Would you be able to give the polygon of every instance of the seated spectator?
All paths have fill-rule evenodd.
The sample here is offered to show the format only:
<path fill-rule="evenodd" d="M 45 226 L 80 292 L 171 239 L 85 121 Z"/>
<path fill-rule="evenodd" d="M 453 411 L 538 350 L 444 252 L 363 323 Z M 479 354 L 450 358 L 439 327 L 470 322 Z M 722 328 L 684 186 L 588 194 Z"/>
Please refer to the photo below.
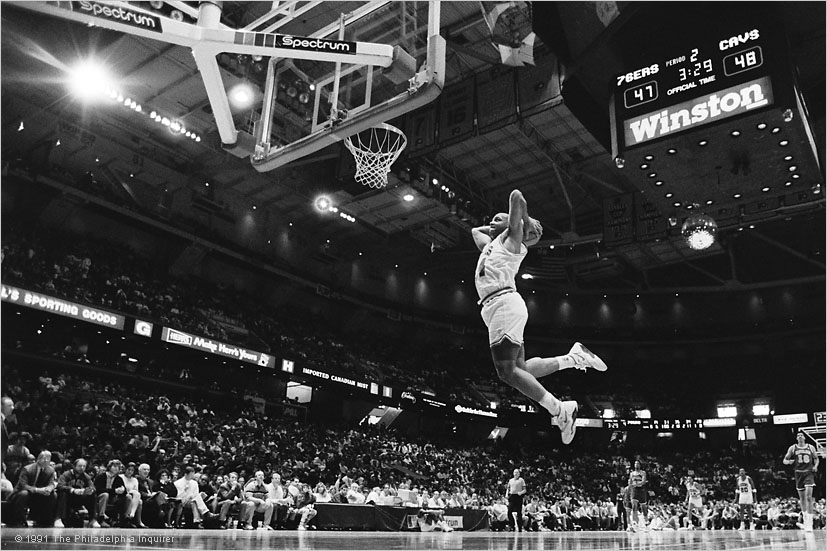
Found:
<path fill-rule="evenodd" d="M 148 527 L 157 528 L 165 527 L 165 516 L 163 511 L 163 507 L 165 500 L 163 494 L 155 489 L 157 485 L 156 481 L 149 478 L 150 470 L 150 466 L 146 463 L 139 464 L 137 477 L 138 483 L 138 489 L 141 501 L 141 520 L 146 523 Z"/>
<path fill-rule="evenodd" d="M 195 479 L 197 474 L 194 468 L 190 466 L 184 469 L 184 475 L 174 482 L 177 492 L 177 497 L 181 502 L 182 507 L 181 513 L 188 508 L 192 511 L 193 519 L 193 525 L 197 528 L 202 528 L 202 519 L 210 519 L 215 517 L 216 515 L 210 512 L 203 500 L 200 494 L 197 481 Z M 182 520 L 180 514 L 176 520 L 176 524 L 180 527 Z"/>
<path fill-rule="evenodd" d="M 347 503 L 354 504 L 365 504 L 365 495 L 361 491 L 358 483 L 353 482 L 350 486 L 350 489 L 348 490 L 346 495 L 347 499 Z"/>
<path fill-rule="evenodd" d="M 178 490 L 169 473 L 165 468 L 158 472 L 158 480 L 155 488 L 160 497 L 162 514 L 164 519 L 164 527 L 169 528 L 173 526 L 173 519 L 178 519 L 181 515 L 182 505 L 181 501 L 177 496 Z"/>
<path fill-rule="evenodd" d="M 497 498 L 489 508 L 489 514 L 492 531 L 504 531 L 508 525 L 508 507 L 504 502 L 502 498 Z"/>
<path fill-rule="evenodd" d="M 30 464 L 29 458 L 32 454 L 26 444 L 32 438 L 29 433 L 24 431 L 19 433 L 11 433 L 8 440 L 12 442 L 5 451 L 4 461 L 8 469 L 8 477 L 12 484 L 16 484 L 21 469 L 26 465 Z"/>
<path fill-rule="evenodd" d="M 722 528 L 727 529 L 734 529 L 739 517 L 738 510 L 731 503 L 725 504 L 725 506 L 721 515 L 721 520 Z"/>
<path fill-rule="evenodd" d="M 216 501 L 219 512 L 219 521 L 223 530 L 229 528 L 230 518 L 230 514 L 241 514 L 241 505 L 243 501 L 243 488 L 238 481 L 238 474 L 232 471 L 218 488 Z"/>
<path fill-rule="evenodd" d="M 53 527 L 57 502 L 56 489 L 56 471 L 50 464 L 51 460 L 51 452 L 43 450 L 38 455 L 35 463 L 26 466 L 21 470 L 15 490 L 10 499 L 12 505 L 13 517 L 10 526 L 27 527 L 29 518 L 39 527 Z"/>
<path fill-rule="evenodd" d="M 126 465 L 123 473 L 120 476 L 122 480 L 125 491 L 125 518 L 123 524 L 126 527 L 146 528 L 141 519 L 142 507 L 143 503 L 139 489 L 138 479 L 136 477 L 136 473 L 137 467 L 135 463 L 131 462 Z"/>
<path fill-rule="evenodd" d="M 374 486 L 365 499 L 365 504 L 379 505 L 383 504 L 381 494 L 381 490 L 377 485 L 375 488 Z"/>
<path fill-rule="evenodd" d="M 92 521 L 88 524 L 90 528 L 99 528 L 96 493 L 93 481 L 86 472 L 87 462 L 83 457 L 74 461 L 74 467 L 61 475 L 57 482 L 57 512 L 54 526 L 61 529 L 71 516 L 78 516 L 77 513 L 85 509 L 86 515 Z"/>
<path fill-rule="evenodd" d="M 524 520 L 524 529 L 527 531 L 540 531 L 543 526 L 543 521 L 544 515 L 540 507 L 539 496 L 533 496 L 528 504 L 524 506 L 523 510 Z"/>
<path fill-rule="evenodd" d="M 2 497 L 2 501 L 7 501 L 9 497 L 15 489 L 12 484 L 6 477 L 6 467 L 5 463 L 2 463 L 2 472 L 0 475 L 0 496 Z"/>
<path fill-rule="evenodd" d="M 712 530 L 716 524 L 719 520 L 718 515 L 710 503 L 706 503 L 703 508 L 700 522 L 700 526 L 702 530 Z"/>
<path fill-rule="evenodd" d="M 311 491 L 309 485 L 303 483 L 300 487 L 300 493 L 296 498 L 295 507 L 296 511 L 300 516 L 300 521 L 298 526 L 298 530 L 306 530 L 309 522 L 318 514 L 314 507 L 315 501 L 315 496 Z"/>
<path fill-rule="evenodd" d="M 441 509 L 421 509 L 417 515 L 417 519 L 420 531 L 423 532 L 431 532 L 435 530 L 439 530 L 445 532 L 450 532 L 454 530 L 444 521 L 444 511 Z"/>
<path fill-rule="evenodd" d="M 264 514 L 263 524 L 259 527 L 265 530 L 273 530 L 271 524 L 274 504 L 267 500 L 268 494 L 268 490 L 264 481 L 264 472 L 260 470 L 255 472 L 254 478 L 245 485 L 243 494 L 244 496 L 244 507 L 241 522 L 243 522 L 244 530 L 253 530 L 252 521 L 255 513 L 260 512 Z"/>
<path fill-rule="evenodd" d="M 199 478 L 199 483 L 198 483 L 200 495 L 210 510 L 214 513 L 216 512 L 217 498 L 217 487 L 214 487 L 210 479 L 209 475 L 202 473 Z"/>
<path fill-rule="evenodd" d="M 266 485 L 267 489 L 267 500 L 273 507 L 273 514 L 272 516 L 274 528 L 283 528 L 290 510 L 294 504 L 294 500 L 287 492 L 281 482 L 281 476 L 274 471 L 271 475 L 271 482 Z"/>
<path fill-rule="evenodd" d="M 125 513 L 126 500 L 125 495 L 125 489 L 120 475 L 122 464 L 120 460 L 114 459 L 107 463 L 106 471 L 97 475 L 94 480 L 97 496 L 97 507 L 101 520 L 102 525 L 108 525 L 112 522 L 120 522 Z M 113 511 L 114 520 L 110 519 L 107 513 L 109 510 Z"/>
<path fill-rule="evenodd" d="M 327 503 L 331 502 L 332 497 L 328 488 L 324 483 L 320 481 L 314 489 L 314 495 L 317 503 Z"/>

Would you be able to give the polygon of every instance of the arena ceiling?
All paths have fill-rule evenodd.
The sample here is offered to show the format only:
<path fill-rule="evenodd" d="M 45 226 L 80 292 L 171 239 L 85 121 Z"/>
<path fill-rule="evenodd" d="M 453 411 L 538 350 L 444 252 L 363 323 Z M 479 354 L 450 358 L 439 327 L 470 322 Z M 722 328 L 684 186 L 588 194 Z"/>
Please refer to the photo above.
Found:
<path fill-rule="evenodd" d="M 301 228 L 303 248 L 293 253 L 316 261 L 321 272 L 361 256 L 381 268 L 392 264 L 456 282 L 469 276 L 477 254 L 467 229 L 505 206 L 510 189 L 520 188 L 529 202 L 531 215 L 543 221 L 546 231 L 542 245 L 527 261 L 524 269 L 535 277 L 531 285 L 600 291 L 687 288 L 726 288 L 824 278 L 824 202 L 810 192 L 812 182 L 823 183 L 825 128 L 825 5 L 814 2 L 783 3 L 783 16 L 801 91 L 809 109 L 821 168 L 804 190 L 809 195 L 802 206 L 774 209 L 761 216 L 725 221 L 715 246 L 701 252 L 690 250 L 679 233 L 680 221 L 660 238 L 609 246 L 603 239 L 604 200 L 637 190 L 629 169 L 617 169 L 608 144 L 608 88 L 614 74 L 627 70 L 618 51 L 643 24 L 661 24 L 663 3 L 617 3 L 615 18 L 595 29 L 597 2 L 534 4 L 535 29 L 541 37 L 557 32 L 560 38 L 534 42 L 537 62 L 560 59 L 564 92 L 538 108 L 485 132 L 476 131 L 461 140 L 418 156 L 402 155 L 386 189 L 371 190 L 353 182 L 344 169 L 350 155 L 339 143 L 273 171 L 258 173 L 247 160 L 223 150 L 204 85 L 190 49 L 42 15 L 9 2 L 2 5 L 2 83 L 3 155 L 22 154 L 63 134 L 62 151 L 52 146 L 49 160 L 76 169 L 92 170 L 127 184 L 133 200 L 144 210 L 173 205 L 187 216 L 209 221 L 254 215 L 260 226 L 255 240 L 226 235 L 247 247 L 265 250 L 278 229 L 292 222 Z M 503 69 L 480 6 L 491 9 L 495 3 L 443 1 L 441 33 L 447 42 L 446 87 Z M 88 109 L 75 101 L 64 86 L 66 67 L 93 52 L 112 67 L 129 98 L 180 120 L 202 139 L 181 139 L 127 108 Z M 282 31 L 306 37 L 362 2 L 325 2 L 286 21 Z M 224 2 L 221 24 L 236 29 L 251 24 L 278 2 Z M 740 186 L 757 195 L 768 170 L 761 162 L 772 153 L 750 150 L 753 175 L 724 185 L 727 193 Z M 312 201 L 323 192 L 358 220 L 354 223 L 316 211 Z M 467 202 L 456 209 L 417 181 L 437 178 Z M 235 60 L 220 63 L 227 88 L 242 80 Z M 166 2 L 159 11 L 179 10 L 187 18 L 197 13 L 197 2 Z M 259 106 L 233 113 L 238 129 L 251 128 Z M 723 175 L 738 172 L 733 160 L 721 150 Z M 402 196 L 413 189 L 417 200 L 404 203 Z M 669 3 L 676 13 L 693 5 Z M 28 121 L 24 132 L 16 132 L 20 121 Z M 131 2 L 149 9 L 150 2 Z"/>

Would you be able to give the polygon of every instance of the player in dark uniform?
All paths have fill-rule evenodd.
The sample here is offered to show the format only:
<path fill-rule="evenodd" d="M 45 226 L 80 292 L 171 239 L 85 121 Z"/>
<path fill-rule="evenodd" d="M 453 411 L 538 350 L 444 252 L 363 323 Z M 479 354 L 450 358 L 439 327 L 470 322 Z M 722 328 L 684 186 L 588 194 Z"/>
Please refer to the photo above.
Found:
<path fill-rule="evenodd" d="M 819 464 L 819 460 L 814 447 L 806 442 L 806 437 L 804 431 L 798 431 L 796 444 L 790 446 L 783 460 L 783 464 L 794 465 L 796 491 L 797 489 L 804 522 L 802 528 L 807 531 L 813 531 L 813 489 L 815 485 L 815 473 Z"/>
<path fill-rule="evenodd" d="M 634 464 L 634 470 L 630 471 L 629 479 L 630 497 L 632 505 L 632 522 L 636 524 L 636 528 L 641 529 L 646 529 L 646 518 L 648 497 L 646 472 L 642 470 L 640 461 L 636 460 Z M 643 517 L 639 516 L 643 510 Z"/>

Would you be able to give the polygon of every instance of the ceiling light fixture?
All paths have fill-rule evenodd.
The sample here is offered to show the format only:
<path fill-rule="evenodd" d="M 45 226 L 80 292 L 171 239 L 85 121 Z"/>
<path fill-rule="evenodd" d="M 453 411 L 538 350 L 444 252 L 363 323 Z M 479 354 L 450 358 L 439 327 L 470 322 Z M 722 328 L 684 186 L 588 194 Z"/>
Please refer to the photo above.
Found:
<path fill-rule="evenodd" d="M 714 219 L 704 214 L 698 213 L 688 216 L 682 226 L 681 233 L 689 247 L 694 250 L 703 250 L 709 248 L 715 242 L 718 226 Z"/>
<path fill-rule="evenodd" d="M 327 211 L 331 207 L 331 203 L 330 198 L 324 195 L 320 195 L 315 200 L 315 205 L 316 209 L 322 212 Z"/>

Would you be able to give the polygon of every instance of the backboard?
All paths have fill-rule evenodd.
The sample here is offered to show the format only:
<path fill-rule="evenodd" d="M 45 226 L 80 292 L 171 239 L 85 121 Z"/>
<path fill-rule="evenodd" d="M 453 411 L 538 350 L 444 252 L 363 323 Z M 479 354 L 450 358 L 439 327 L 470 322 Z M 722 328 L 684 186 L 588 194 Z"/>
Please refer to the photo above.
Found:
<path fill-rule="evenodd" d="M 295 0 L 280 2 L 199 3 L 197 8 L 186 2 L 131 2 L 101 0 L 85 2 L 14 2 L 20 7 L 84 24 L 190 48 L 205 88 L 223 147 L 240 158 L 250 156 L 254 168 L 265 172 L 306 156 L 342 139 L 400 116 L 435 99 L 443 88 L 445 76 L 445 41 L 440 35 L 440 1 L 353 1 Z M 260 109 L 241 109 L 232 102 L 233 84 L 252 84 L 254 97 L 261 98 Z M 234 10 L 232 16 L 225 11 L 228 6 Z"/>
<path fill-rule="evenodd" d="M 388 66 L 359 63 L 357 59 L 350 63 L 286 57 L 270 57 L 260 116 L 255 127 L 256 148 L 251 159 L 254 167 L 261 171 L 270 170 L 312 153 L 354 134 L 402 115 L 435 99 L 441 91 L 444 80 L 445 45 L 439 34 L 439 2 L 405 1 L 376 1 L 372 2 L 322 2 L 279 27 L 278 32 L 297 37 L 307 37 L 304 48 L 355 50 L 355 44 L 369 43 L 393 47 L 392 60 Z"/>

